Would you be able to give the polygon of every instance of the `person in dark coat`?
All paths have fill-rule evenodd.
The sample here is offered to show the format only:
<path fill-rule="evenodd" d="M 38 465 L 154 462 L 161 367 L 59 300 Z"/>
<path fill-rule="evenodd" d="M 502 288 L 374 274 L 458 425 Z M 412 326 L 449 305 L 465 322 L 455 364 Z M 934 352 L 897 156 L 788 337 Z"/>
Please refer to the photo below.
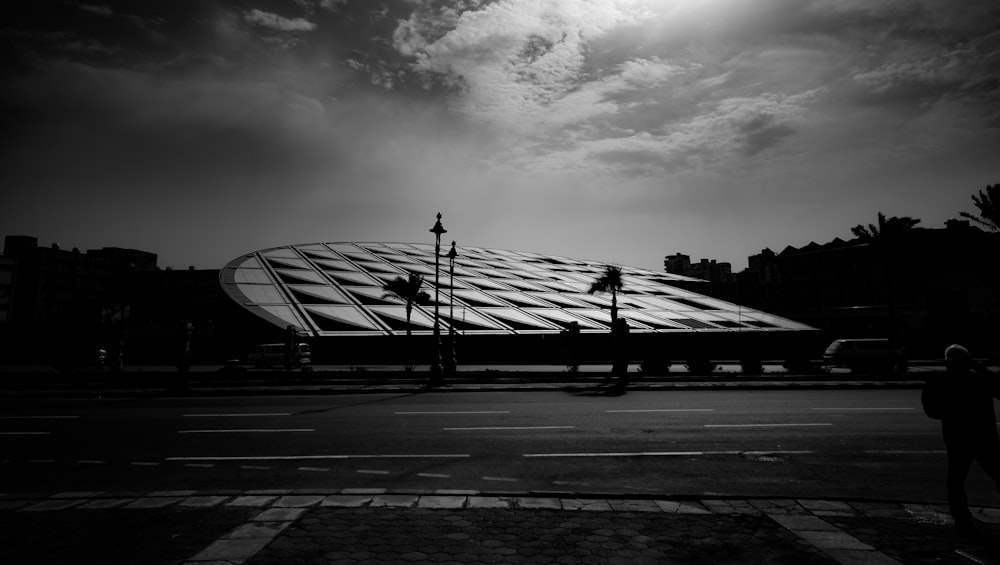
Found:
<path fill-rule="evenodd" d="M 968 504 L 965 481 L 973 462 L 977 461 L 994 482 L 1000 492 L 1000 445 L 993 399 L 1000 398 L 1000 384 L 993 374 L 977 364 L 965 347 L 956 344 L 948 347 L 945 352 L 945 358 L 947 370 L 946 385 L 941 392 L 947 396 L 945 411 L 942 415 L 942 432 L 948 455 L 947 494 L 951 514 L 960 533 L 969 539 L 978 540 L 982 537 L 975 528 Z"/>

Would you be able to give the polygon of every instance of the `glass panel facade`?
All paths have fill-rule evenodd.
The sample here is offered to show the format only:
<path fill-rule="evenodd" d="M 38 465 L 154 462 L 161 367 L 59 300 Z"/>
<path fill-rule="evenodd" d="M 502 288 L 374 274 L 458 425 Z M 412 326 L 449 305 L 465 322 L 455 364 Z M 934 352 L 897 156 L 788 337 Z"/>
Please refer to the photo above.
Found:
<path fill-rule="evenodd" d="M 384 296 L 383 284 L 412 272 L 424 276 L 422 290 L 434 298 L 434 248 L 432 244 L 336 242 L 274 248 L 237 257 L 222 270 L 222 283 L 230 297 L 251 311 L 281 327 L 291 324 L 320 336 L 397 334 L 409 328 L 415 333 L 431 333 L 433 326 L 433 306 L 415 306 L 407 325 L 403 303 Z M 589 287 L 605 268 L 604 263 L 512 251 L 459 247 L 454 278 L 449 277 L 448 260 L 440 259 L 439 311 L 442 329 L 452 326 L 461 333 L 558 333 L 575 320 L 583 331 L 607 331 L 610 324 L 610 293 L 587 294 Z M 671 282 L 691 280 L 660 272 L 623 267 L 624 290 L 618 294 L 619 313 L 634 329 L 645 332 L 710 331 L 787 331 L 812 329 L 803 324 L 671 286 Z M 447 319 L 454 284 L 454 320 Z M 442 245 L 441 252 L 446 253 L 450 246 Z"/>

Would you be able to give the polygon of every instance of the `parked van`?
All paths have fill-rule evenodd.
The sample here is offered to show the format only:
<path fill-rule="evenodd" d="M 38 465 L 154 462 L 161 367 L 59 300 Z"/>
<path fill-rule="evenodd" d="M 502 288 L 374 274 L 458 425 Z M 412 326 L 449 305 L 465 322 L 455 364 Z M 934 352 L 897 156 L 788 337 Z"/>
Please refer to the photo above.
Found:
<path fill-rule="evenodd" d="M 284 367 L 286 363 L 286 343 L 271 343 L 258 345 L 249 355 L 247 360 L 254 368 L 263 368 Z M 293 349 L 290 362 L 292 368 L 301 368 L 305 370 L 311 366 L 311 350 L 308 343 L 297 343 Z"/>
<path fill-rule="evenodd" d="M 853 372 L 869 371 L 886 372 L 906 372 L 906 360 L 902 348 L 890 348 L 889 339 L 838 339 L 831 343 L 824 352 L 824 365 L 836 367 L 847 367 Z"/>

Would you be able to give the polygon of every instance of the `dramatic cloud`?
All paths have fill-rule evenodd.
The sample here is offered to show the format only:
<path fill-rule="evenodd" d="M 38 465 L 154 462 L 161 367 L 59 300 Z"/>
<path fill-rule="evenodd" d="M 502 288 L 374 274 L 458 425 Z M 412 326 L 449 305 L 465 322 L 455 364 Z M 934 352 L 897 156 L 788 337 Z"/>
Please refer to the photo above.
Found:
<path fill-rule="evenodd" d="M 971 193 L 999 180 L 996 159 L 1000 146 L 1000 12 L 989 0 L 477 0 L 354 2 L 343 0 L 296 0 L 260 4 L 234 0 L 201 3 L 104 1 L 16 3 L 0 33 L 7 57 L 0 97 L 5 124 L 0 184 L 18 188 L 0 210 L 0 225 L 79 246 L 130 245 L 160 253 L 166 264 L 217 266 L 247 250 L 304 241 L 373 239 L 420 240 L 440 210 L 451 234 L 463 244 L 525 249 L 658 268 L 664 254 L 679 252 L 742 263 L 751 252 L 849 236 L 849 226 L 871 221 L 876 212 L 919 217 L 932 227 L 968 208 Z"/>

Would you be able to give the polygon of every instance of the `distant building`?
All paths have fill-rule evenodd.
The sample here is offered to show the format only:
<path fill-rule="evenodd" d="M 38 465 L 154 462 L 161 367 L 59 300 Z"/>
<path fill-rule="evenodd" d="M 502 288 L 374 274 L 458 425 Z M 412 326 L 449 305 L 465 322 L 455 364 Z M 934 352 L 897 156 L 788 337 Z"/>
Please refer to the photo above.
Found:
<path fill-rule="evenodd" d="M 730 283 L 735 281 L 730 262 L 717 262 L 716 260 L 702 259 L 697 263 L 692 263 L 689 256 L 679 253 L 669 256 L 665 256 L 664 265 L 666 273 L 676 274 L 700 279 L 714 283 Z"/>
<path fill-rule="evenodd" d="M 890 325 L 890 308 L 892 304 L 896 338 L 909 349 L 910 357 L 939 358 L 945 345 L 955 342 L 966 343 L 982 355 L 1000 353 L 1000 343 L 995 343 L 996 329 L 1000 320 L 1000 239 L 962 221 L 952 220 L 942 229 L 914 229 L 885 251 L 873 244 L 857 239 L 845 241 L 838 238 L 825 244 L 812 243 L 800 248 L 789 246 L 779 253 L 767 249 L 749 258 L 749 267 L 737 276 L 738 282 L 711 294 L 824 329 L 832 338 L 855 337 L 888 337 Z"/>
<path fill-rule="evenodd" d="M 6 236 L 0 263 L 0 363 L 41 364 L 70 367 L 85 365 L 97 349 L 105 349 L 109 360 L 117 359 L 120 353 L 125 363 L 171 363 L 187 323 L 194 324 L 197 343 L 195 355 L 209 362 L 219 362 L 243 354 L 244 345 L 237 342 L 280 337 L 278 333 L 234 305 L 219 286 L 219 270 L 162 270 L 157 267 L 157 254 L 138 250 L 110 247 L 82 252 L 75 248 L 68 251 L 57 246 L 39 247 L 37 237 Z"/>

